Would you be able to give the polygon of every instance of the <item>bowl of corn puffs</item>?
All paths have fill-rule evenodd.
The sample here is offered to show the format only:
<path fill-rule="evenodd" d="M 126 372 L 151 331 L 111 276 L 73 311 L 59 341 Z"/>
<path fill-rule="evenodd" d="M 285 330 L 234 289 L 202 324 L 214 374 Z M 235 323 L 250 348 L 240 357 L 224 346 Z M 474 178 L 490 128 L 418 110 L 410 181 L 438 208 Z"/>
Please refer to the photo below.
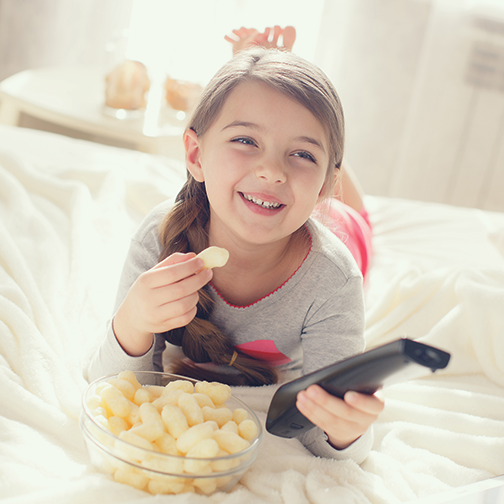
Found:
<path fill-rule="evenodd" d="M 208 495 L 220 491 L 227 491 L 235 486 L 254 461 L 263 435 L 261 424 L 253 411 L 233 395 L 229 386 L 215 382 L 200 381 L 165 373 L 124 371 L 118 374 L 106 376 L 90 384 L 83 396 L 80 425 L 92 463 L 98 470 L 108 474 L 116 481 L 153 494 L 176 494 L 190 492 Z"/>

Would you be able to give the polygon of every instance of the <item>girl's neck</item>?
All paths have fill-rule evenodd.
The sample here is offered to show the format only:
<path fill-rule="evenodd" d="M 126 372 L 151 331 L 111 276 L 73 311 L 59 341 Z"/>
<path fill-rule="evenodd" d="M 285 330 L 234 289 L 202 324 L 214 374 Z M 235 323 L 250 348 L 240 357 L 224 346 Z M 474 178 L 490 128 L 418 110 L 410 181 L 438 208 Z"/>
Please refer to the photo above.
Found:
<path fill-rule="evenodd" d="M 270 244 L 258 245 L 251 247 L 240 246 L 233 243 L 210 243 L 228 248 L 230 255 L 229 261 L 223 269 L 214 269 L 214 275 L 212 283 L 222 297 L 231 304 L 238 306 L 245 306 L 251 304 L 274 291 L 289 279 L 301 265 L 310 248 L 311 240 L 308 232 L 304 226 L 283 241 Z"/>

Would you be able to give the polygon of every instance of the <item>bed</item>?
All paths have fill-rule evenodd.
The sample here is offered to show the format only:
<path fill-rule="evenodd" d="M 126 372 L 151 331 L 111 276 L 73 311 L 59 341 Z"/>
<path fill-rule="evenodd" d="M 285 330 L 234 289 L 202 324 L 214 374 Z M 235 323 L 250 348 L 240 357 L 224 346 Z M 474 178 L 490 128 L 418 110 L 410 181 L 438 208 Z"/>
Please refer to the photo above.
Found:
<path fill-rule="evenodd" d="M 27 129 L 0 126 L 0 499 L 14 503 L 215 503 L 392 503 L 413 501 L 504 474 L 504 214 L 417 201 L 365 196 L 374 229 L 375 256 L 365 286 L 367 324 L 365 334 L 368 348 L 405 336 L 434 345 L 453 353 L 448 369 L 424 378 L 391 386 L 382 391 L 387 404 L 376 425 L 373 449 L 363 464 L 314 458 L 296 439 L 288 440 L 266 435 L 254 465 L 231 492 L 205 496 L 188 495 L 156 497 L 113 481 L 92 467 L 78 425 L 81 396 L 87 385 L 82 369 L 101 339 L 112 309 L 117 284 L 131 235 L 144 215 L 157 203 L 175 196 L 186 174 L 180 161 Z M 235 393 L 253 408 L 264 422 L 271 391 L 268 387 L 236 389 Z"/>

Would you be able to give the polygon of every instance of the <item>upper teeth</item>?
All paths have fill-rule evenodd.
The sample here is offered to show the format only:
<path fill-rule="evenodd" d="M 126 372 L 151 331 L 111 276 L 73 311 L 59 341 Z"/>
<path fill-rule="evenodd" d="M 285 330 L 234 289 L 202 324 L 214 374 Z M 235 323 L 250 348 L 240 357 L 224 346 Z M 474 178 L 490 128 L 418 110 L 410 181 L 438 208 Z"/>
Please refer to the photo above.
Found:
<path fill-rule="evenodd" d="M 270 202 L 264 201 L 256 197 L 250 195 L 244 194 L 243 193 L 244 198 L 252 202 L 265 208 L 277 208 L 281 206 L 281 204 L 280 203 Z"/>

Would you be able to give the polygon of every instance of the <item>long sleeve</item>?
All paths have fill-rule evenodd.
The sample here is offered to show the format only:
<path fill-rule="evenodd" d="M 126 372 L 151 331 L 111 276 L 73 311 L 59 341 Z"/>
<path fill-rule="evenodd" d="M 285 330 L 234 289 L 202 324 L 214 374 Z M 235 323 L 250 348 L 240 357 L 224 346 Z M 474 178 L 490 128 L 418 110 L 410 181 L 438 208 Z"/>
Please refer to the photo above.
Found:
<path fill-rule="evenodd" d="M 360 465 L 367 457 L 372 447 L 374 436 L 372 425 L 363 435 L 346 448 L 342 450 L 338 450 L 329 444 L 327 436 L 320 428 L 316 427 L 298 437 L 299 441 L 313 454 L 320 457 L 340 460 L 351 459 Z"/>
<path fill-rule="evenodd" d="M 144 220 L 142 224 L 132 239 L 130 246 L 123 268 L 118 288 L 113 315 L 116 313 L 132 285 L 141 274 L 156 265 L 161 249 L 158 237 L 158 229 L 159 223 L 170 208 L 167 201 L 154 209 Z M 104 340 L 93 356 L 87 369 L 86 378 L 91 381 L 103 376 L 128 369 L 132 371 L 153 370 L 153 357 L 156 350 L 155 345 L 144 355 L 136 357 L 129 356 L 122 348 L 118 342 L 113 331 L 112 324 L 113 316 L 111 318 Z"/>

